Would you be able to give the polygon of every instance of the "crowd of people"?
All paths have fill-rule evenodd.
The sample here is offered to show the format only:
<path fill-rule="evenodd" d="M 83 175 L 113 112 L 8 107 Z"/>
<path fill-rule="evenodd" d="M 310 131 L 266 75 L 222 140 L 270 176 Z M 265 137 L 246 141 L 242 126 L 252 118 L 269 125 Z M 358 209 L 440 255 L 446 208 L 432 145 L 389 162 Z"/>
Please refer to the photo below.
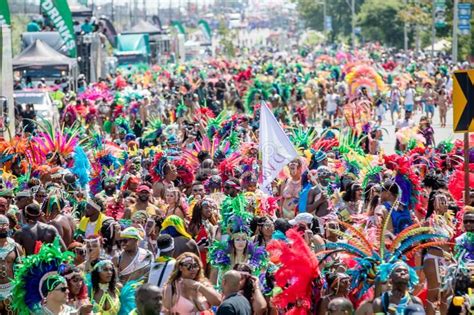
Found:
<path fill-rule="evenodd" d="M 452 90 L 451 72 L 458 67 L 442 57 L 422 59 L 397 53 L 372 44 L 352 53 L 321 48 L 287 57 L 261 51 L 228 59 L 208 59 L 164 67 L 126 68 L 95 83 L 83 82 L 76 94 L 60 84 L 48 87 L 56 101 L 61 102 L 61 125 L 42 120 L 25 120 L 11 139 L 0 139 L 1 174 L 0 201 L 0 312 L 19 314 L 278 314 L 469 314 L 473 297 L 474 223 L 474 199 L 464 200 L 463 142 L 446 139 L 436 144 L 432 119 L 437 114 L 444 128 Z M 288 163 L 271 184 L 272 192 L 261 188 L 262 162 L 259 158 L 260 107 L 268 106 L 300 155 Z M 383 152 L 382 137 L 396 137 L 395 155 Z M 394 125 L 395 134 L 381 127 L 386 118 Z M 423 113 L 418 126 L 412 118 Z"/>

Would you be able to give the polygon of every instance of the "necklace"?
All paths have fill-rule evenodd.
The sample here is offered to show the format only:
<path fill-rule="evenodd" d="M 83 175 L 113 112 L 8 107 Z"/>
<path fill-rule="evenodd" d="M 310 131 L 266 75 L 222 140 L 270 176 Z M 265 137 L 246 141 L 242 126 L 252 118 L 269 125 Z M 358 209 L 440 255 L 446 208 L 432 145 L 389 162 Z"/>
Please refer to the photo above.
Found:
<path fill-rule="evenodd" d="M 109 291 L 109 284 L 107 283 L 99 283 L 99 289 L 101 290 L 105 293 Z"/>

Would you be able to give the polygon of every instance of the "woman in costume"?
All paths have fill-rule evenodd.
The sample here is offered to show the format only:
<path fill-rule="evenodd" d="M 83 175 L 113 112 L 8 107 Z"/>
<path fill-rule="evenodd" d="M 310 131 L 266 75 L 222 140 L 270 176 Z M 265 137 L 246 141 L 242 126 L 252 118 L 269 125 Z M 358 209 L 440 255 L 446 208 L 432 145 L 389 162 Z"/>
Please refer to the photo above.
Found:
<path fill-rule="evenodd" d="M 239 209 L 235 209 L 233 214 L 225 221 L 222 228 L 228 231 L 230 238 L 224 238 L 220 241 L 216 241 L 209 249 L 208 259 L 213 268 L 211 272 L 211 280 L 217 279 L 217 285 L 220 286 L 223 274 L 237 264 L 248 264 L 253 270 L 252 274 L 257 276 L 267 267 L 268 261 L 267 252 L 263 246 L 256 246 L 250 237 L 251 232 L 248 226 L 250 218 L 244 212 Z M 244 203 L 241 209 L 245 209 Z"/>
<path fill-rule="evenodd" d="M 77 267 L 67 265 L 63 270 L 60 270 L 60 274 L 66 279 L 67 283 L 68 293 L 68 305 L 77 309 L 78 309 L 84 305 L 91 305 L 88 295 L 88 289 L 81 272 Z"/>
<path fill-rule="evenodd" d="M 295 212 L 298 202 L 299 194 L 302 188 L 301 178 L 303 171 L 303 167 L 301 159 L 297 158 L 288 164 L 289 173 L 289 177 L 283 182 L 280 188 L 281 203 L 282 215 L 284 218 L 291 219 L 295 216 Z"/>
<path fill-rule="evenodd" d="M 190 253 L 184 253 L 176 259 L 175 267 L 169 279 L 166 287 L 164 291 L 163 301 L 163 305 L 166 310 L 165 313 L 170 315 L 175 314 L 192 315 L 203 314 L 203 312 L 209 311 L 211 307 L 219 305 L 221 301 L 219 294 L 215 291 L 208 279 L 204 277 L 202 264 L 200 258 L 194 254 Z"/>
<path fill-rule="evenodd" d="M 183 220 L 186 219 L 185 211 L 184 210 L 181 203 L 181 192 L 176 188 L 171 188 L 166 190 L 165 200 L 168 206 L 166 210 L 165 217 L 167 217 L 170 215 L 176 215 L 182 218 Z"/>
<path fill-rule="evenodd" d="M 441 286 L 448 262 L 445 258 L 445 254 L 450 252 L 452 248 L 448 245 L 433 247 L 428 247 L 423 258 L 423 269 L 427 284 L 427 315 L 434 315 L 435 311 L 438 307 L 442 310 L 446 311 L 447 307 L 446 302 L 446 297 L 442 298 Z M 439 235 L 443 235 L 448 239 L 452 239 L 455 233 L 455 228 L 453 225 L 454 214 L 448 209 L 448 198 L 444 192 L 440 190 L 435 190 L 430 193 L 426 217 L 426 221 L 431 228 Z M 441 303 L 439 306 L 436 306 L 437 301 Z"/>
<path fill-rule="evenodd" d="M 362 206 L 363 202 L 362 197 L 362 188 L 359 183 L 353 182 L 347 186 L 347 188 L 343 195 L 342 200 L 343 201 L 340 206 L 339 211 L 345 220 L 346 216 L 342 214 L 346 211 L 350 216 L 360 214 L 362 210 Z"/>
<path fill-rule="evenodd" d="M 118 241 L 120 237 L 121 228 L 119 223 L 112 219 L 106 219 L 102 224 L 101 230 L 100 230 L 102 238 L 102 245 L 104 253 L 106 258 L 111 260 L 118 257 L 120 253 L 120 242 Z"/>
<path fill-rule="evenodd" d="M 93 263 L 93 268 L 91 274 L 91 292 L 90 296 L 93 304 L 93 310 L 95 313 L 99 313 L 103 315 L 116 315 L 119 313 L 121 305 L 120 298 L 120 291 L 121 285 L 117 281 L 118 278 L 112 261 L 108 260 L 100 260 Z"/>
<path fill-rule="evenodd" d="M 267 216 L 263 216 L 265 217 L 261 217 L 257 218 L 257 226 L 254 234 L 253 241 L 254 242 L 256 246 L 261 246 L 266 247 L 266 245 L 272 238 L 273 232 L 275 231 L 274 224 L 271 218 Z"/>
<path fill-rule="evenodd" d="M 206 198 L 199 201 L 194 206 L 191 220 L 188 227 L 188 230 L 195 240 L 198 245 L 202 262 L 205 267 L 205 271 L 207 271 L 207 247 L 213 243 L 217 229 L 216 215 L 217 209 L 216 203 L 210 198 Z"/>

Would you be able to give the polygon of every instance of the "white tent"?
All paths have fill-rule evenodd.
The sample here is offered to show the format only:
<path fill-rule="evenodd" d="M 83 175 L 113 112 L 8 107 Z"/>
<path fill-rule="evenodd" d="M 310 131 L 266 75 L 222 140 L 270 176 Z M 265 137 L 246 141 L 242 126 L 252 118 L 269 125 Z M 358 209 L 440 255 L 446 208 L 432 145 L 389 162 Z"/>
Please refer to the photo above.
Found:
<path fill-rule="evenodd" d="M 443 51 L 447 51 L 451 49 L 451 42 L 445 39 L 442 39 L 437 42 L 435 42 L 434 47 L 434 51 L 440 52 Z M 425 53 L 431 51 L 432 47 L 432 45 L 430 45 L 424 48 Z"/>

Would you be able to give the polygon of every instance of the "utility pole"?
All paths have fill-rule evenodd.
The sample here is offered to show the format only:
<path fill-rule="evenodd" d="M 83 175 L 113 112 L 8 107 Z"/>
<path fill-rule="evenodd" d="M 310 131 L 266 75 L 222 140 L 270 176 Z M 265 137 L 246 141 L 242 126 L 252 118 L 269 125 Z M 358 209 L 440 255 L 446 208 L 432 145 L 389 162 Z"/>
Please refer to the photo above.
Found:
<path fill-rule="evenodd" d="M 327 35 L 327 3 L 326 1 L 328 0 L 323 0 L 323 26 L 324 34 Z"/>
<path fill-rule="evenodd" d="M 454 0 L 453 13 L 453 24 L 452 45 L 452 61 L 454 64 L 457 63 L 458 47 L 458 4 L 459 0 Z"/>
<path fill-rule="evenodd" d="M 145 22 L 147 18 L 147 16 L 146 1 L 147 0 L 143 0 L 142 3 L 143 9 L 142 7 L 143 11 L 143 15 Z"/>
<path fill-rule="evenodd" d="M 406 20 L 404 23 L 404 51 L 406 52 L 408 49 L 408 26 Z M 407 0 L 404 0 L 404 5 L 407 5 Z"/>
<path fill-rule="evenodd" d="M 355 17 L 356 19 L 355 12 L 355 0 L 351 0 L 351 3 L 349 3 L 349 0 L 345 0 L 348 5 L 351 11 L 351 29 L 352 31 L 351 34 L 352 48 L 354 51 L 356 46 L 355 41 L 355 37 L 356 39 L 355 32 Z"/>
<path fill-rule="evenodd" d="M 436 0 L 432 0 L 432 18 L 431 41 L 431 57 L 434 58 L 434 47 L 436 38 L 435 19 L 435 12 L 436 6 L 435 4 Z"/>

